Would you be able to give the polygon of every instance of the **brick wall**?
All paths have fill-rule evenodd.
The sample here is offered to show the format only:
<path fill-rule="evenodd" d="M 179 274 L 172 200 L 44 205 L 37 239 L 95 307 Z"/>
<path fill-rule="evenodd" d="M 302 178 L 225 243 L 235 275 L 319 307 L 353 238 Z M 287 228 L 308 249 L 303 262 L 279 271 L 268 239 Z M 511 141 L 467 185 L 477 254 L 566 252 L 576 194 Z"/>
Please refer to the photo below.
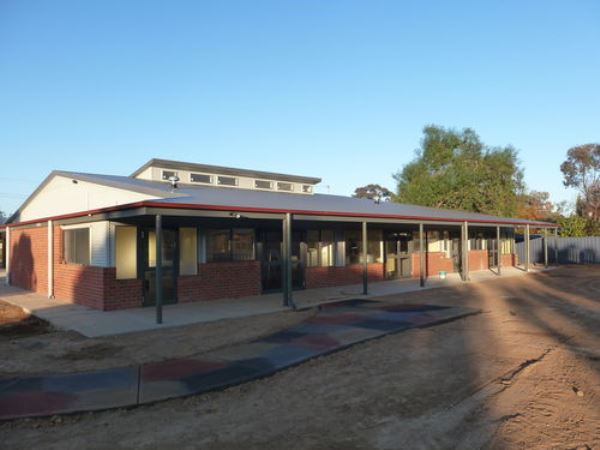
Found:
<path fill-rule="evenodd" d="M 54 262 L 54 294 L 56 298 L 102 310 L 112 310 L 138 307 L 142 305 L 142 280 L 116 280 L 116 268 L 109 268 L 66 263 L 63 254 L 63 232 L 59 226 L 54 226 L 54 252 L 53 256 Z"/>
<path fill-rule="evenodd" d="M 227 298 L 235 298 L 262 294 L 261 279 L 261 267 L 259 261 L 235 261 L 233 262 L 215 262 L 198 265 L 198 275 L 178 276 L 177 281 L 177 294 L 179 303 L 220 299 Z"/>
<path fill-rule="evenodd" d="M 468 254 L 468 271 L 476 271 L 485 270 L 489 269 L 488 254 L 487 250 L 470 250 Z"/>
<path fill-rule="evenodd" d="M 16 286 L 33 291 L 47 294 L 48 270 L 47 236 L 48 230 L 46 226 L 34 227 L 27 228 L 12 228 L 10 232 L 10 272 L 11 283 Z"/>
<path fill-rule="evenodd" d="M 330 267 L 309 267 L 305 269 L 305 281 L 307 289 L 316 288 L 349 285 L 362 283 L 363 271 L 363 264 L 354 264 L 341 267 L 332 266 Z M 384 265 L 381 263 L 369 263 L 367 267 L 368 269 L 368 278 L 369 282 L 384 280 Z"/>
<path fill-rule="evenodd" d="M 143 281 L 139 279 L 128 279 L 120 280 L 116 279 L 116 268 L 103 268 L 104 278 L 104 310 L 111 310 L 141 307 L 143 302 Z"/>
<path fill-rule="evenodd" d="M 427 276 L 434 276 L 438 275 L 440 271 L 444 271 L 448 273 L 454 272 L 454 265 L 452 259 L 447 257 L 445 252 L 426 252 L 426 266 Z M 420 277 L 420 252 L 415 252 L 411 254 L 412 261 L 411 259 L 412 268 L 411 273 L 413 277 Z"/>
<path fill-rule="evenodd" d="M 502 257 L 502 266 L 513 266 L 517 265 L 517 255 L 515 254 L 503 254 Z"/>

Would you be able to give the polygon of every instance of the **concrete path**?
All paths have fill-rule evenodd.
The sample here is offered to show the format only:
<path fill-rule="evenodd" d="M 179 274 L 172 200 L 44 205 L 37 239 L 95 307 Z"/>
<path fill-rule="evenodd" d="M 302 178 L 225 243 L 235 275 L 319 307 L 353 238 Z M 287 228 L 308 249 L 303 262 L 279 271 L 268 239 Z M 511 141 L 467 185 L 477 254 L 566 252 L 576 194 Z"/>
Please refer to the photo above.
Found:
<path fill-rule="evenodd" d="M 357 343 L 415 327 L 427 327 L 479 312 L 471 308 L 424 305 L 400 305 L 357 299 L 323 306 L 317 315 L 300 324 L 257 340 L 193 357 L 91 372 L 40 376 L 0 380 L 0 420 L 97 410 L 145 404 L 171 398 L 186 396 L 224 388 L 263 377 L 313 358 L 341 350 Z"/>
<path fill-rule="evenodd" d="M 54 299 L 50 300 L 45 296 L 6 286 L 0 283 L 0 299 L 21 307 L 29 313 L 49 322 L 57 329 L 74 330 L 87 337 L 101 337 L 171 327 L 278 312 L 288 310 L 282 304 L 282 295 L 278 293 L 234 299 L 224 299 L 215 301 L 170 305 L 163 307 L 163 325 L 155 324 L 155 308 L 138 308 L 119 311 L 102 312 L 88 307 Z M 463 283 L 457 273 L 450 273 L 444 281 L 438 277 L 430 277 L 425 287 L 420 288 L 418 279 L 409 279 L 369 283 L 369 297 L 362 296 L 362 284 L 356 285 L 295 291 L 294 298 L 299 308 L 303 308 L 353 298 L 367 298 L 456 285 Z M 471 282 L 482 282 L 499 278 L 496 274 L 488 270 L 470 273 Z M 502 268 L 502 278 L 527 275 L 525 271 L 512 267 Z"/>

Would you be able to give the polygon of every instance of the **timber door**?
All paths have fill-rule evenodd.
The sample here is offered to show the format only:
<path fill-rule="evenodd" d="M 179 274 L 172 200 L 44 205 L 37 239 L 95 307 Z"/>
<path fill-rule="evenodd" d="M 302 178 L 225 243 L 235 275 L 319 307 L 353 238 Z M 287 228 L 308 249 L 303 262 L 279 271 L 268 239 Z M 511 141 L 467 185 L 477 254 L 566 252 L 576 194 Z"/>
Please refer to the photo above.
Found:
<path fill-rule="evenodd" d="M 411 256 L 409 250 L 409 241 L 408 236 L 401 233 L 394 233 L 386 236 L 384 249 L 385 251 L 385 273 L 386 279 L 392 279 L 410 277 L 411 275 Z"/>
<path fill-rule="evenodd" d="M 178 234 L 177 230 L 171 229 L 162 229 L 162 304 L 172 304 L 177 302 L 176 285 L 178 270 Z M 141 251 L 139 256 L 141 276 L 143 283 L 143 306 L 151 306 L 156 305 L 156 235 L 153 229 L 141 229 L 139 238 Z"/>

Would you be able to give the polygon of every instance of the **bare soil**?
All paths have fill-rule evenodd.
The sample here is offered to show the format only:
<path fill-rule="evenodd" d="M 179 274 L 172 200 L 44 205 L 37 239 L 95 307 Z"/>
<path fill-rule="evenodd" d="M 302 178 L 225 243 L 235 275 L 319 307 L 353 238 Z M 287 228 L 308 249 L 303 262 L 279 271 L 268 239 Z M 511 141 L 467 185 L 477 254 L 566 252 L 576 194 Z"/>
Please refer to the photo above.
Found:
<path fill-rule="evenodd" d="M 138 364 L 199 354 L 241 342 L 249 341 L 299 323 L 314 314 L 317 310 L 310 310 L 298 313 L 284 312 L 262 315 L 240 319 L 228 320 L 101 338 L 87 338 L 76 332 L 46 329 L 45 334 L 41 335 L 37 332 L 29 333 L 24 328 L 18 335 L 14 333 L 10 335 L 11 339 L 1 339 L 2 329 L 0 325 L 0 355 L 10 355 L 10 358 L 0 358 L 0 378 L 9 378 L 46 373 L 60 373 L 129 366 Z M 39 320 L 34 317 L 28 317 L 27 320 Z"/>
<path fill-rule="evenodd" d="M 218 392 L 136 408 L 45 419 L 19 420 L 0 424 L 0 448 L 114 448 L 301 449 L 577 449 L 600 449 L 600 267 L 563 267 L 543 273 L 387 297 L 390 302 L 452 304 L 479 307 L 484 313 L 430 328 L 412 330 L 362 344 L 335 354 L 316 359 L 264 379 Z"/>
<path fill-rule="evenodd" d="M 3 342 L 9 339 L 27 336 L 31 336 L 43 334 L 50 332 L 51 328 L 47 322 L 30 315 L 18 307 L 2 301 L 0 301 L 0 348 Z"/>

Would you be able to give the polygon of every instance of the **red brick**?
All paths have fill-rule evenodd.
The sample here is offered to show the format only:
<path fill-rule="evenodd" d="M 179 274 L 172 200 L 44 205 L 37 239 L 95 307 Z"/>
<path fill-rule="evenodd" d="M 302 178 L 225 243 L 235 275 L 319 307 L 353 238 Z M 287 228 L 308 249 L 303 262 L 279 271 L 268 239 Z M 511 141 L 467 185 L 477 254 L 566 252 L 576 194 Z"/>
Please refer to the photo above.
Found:
<path fill-rule="evenodd" d="M 339 286 L 362 283 L 363 271 L 363 264 L 355 264 L 341 267 L 334 266 L 328 267 L 309 267 L 305 269 L 305 280 L 307 289 L 315 288 Z M 384 267 L 382 263 L 371 263 L 367 265 L 368 269 L 368 279 L 370 282 L 377 281 L 382 281 L 384 278 Z"/>
<path fill-rule="evenodd" d="M 225 298 L 236 298 L 261 294 L 261 267 L 259 261 L 236 261 L 232 262 L 215 262 L 198 265 L 198 275 L 179 276 L 177 280 L 177 289 L 178 301 L 182 303 L 187 302 L 213 300 Z"/>
<path fill-rule="evenodd" d="M 47 293 L 48 271 L 48 265 L 47 240 L 48 227 L 41 225 L 27 228 L 12 228 L 10 232 L 10 273 L 11 283 L 16 286 L 36 292 L 43 293 Z"/>

